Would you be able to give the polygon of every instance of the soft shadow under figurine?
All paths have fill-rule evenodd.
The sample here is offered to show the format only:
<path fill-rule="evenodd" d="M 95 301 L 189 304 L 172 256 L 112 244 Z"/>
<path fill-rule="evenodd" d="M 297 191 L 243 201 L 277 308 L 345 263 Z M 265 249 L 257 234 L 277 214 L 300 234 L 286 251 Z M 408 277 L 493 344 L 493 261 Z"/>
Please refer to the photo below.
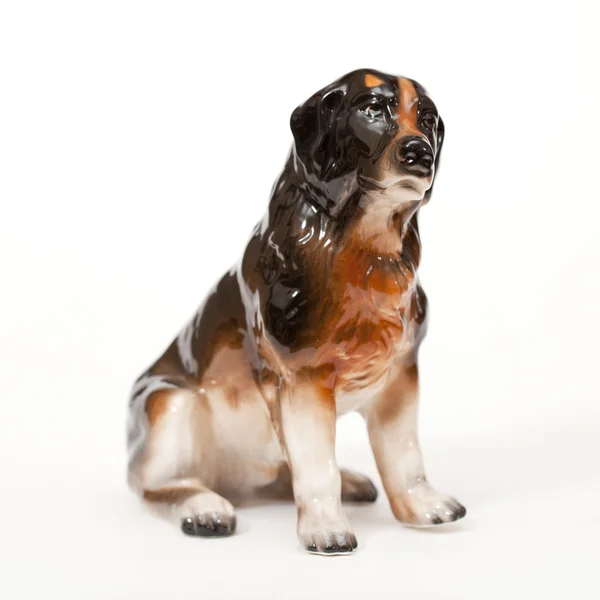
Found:
<path fill-rule="evenodd" d="M 370 70 L 356 70 L 318 92 L 294 111 L 290 121 L 295 143 L 272 193 L 268 213 L 255 229 L 239 264 L 225 275 L 167 350 L 137 381 L 132 393 L 129 418 L 129 484 L 148 502 L 176 517 L 186 535 L 225 536 L 234 533 L 237 518 L 232 504 L 250 497 L 294 497 L 298 510 L 298 535 L 305 549 L 328 555 L 350 553 L 358 546 L 341 502 L 374 502 L 378 493 L 369 478 L 337 467 L 334 451 L 336 417 L 354 409 L 365 417 L 374 455 L 393 513 L 401 523 L 425 527 L 460 519 L 467 511 L 453 498 L 437 492 L 427 483 L 417 437 L 418 379 L 417 352 L 426 330 L 427 301 L 416 274 L 421 256 L 417 212 L 429 199 L 444 135 L 444 124 L 426 90 L 415 81 Z"/>

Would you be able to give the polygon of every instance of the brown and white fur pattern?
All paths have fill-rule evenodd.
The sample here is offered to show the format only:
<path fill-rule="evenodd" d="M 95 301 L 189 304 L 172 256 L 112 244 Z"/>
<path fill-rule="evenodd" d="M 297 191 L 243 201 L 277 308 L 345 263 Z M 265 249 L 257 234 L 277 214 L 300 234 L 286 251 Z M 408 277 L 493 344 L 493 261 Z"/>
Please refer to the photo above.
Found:
<path fill-rule="evenodd" d="M 378 469 L 395 518 L 408 525 L 426 527 L 462 518 L 466 510 L 453 498 L 437 492 L 427 483 L 417 435 L 418 389 L 417 351 L 426 329 L 426 298 L 415 276 L 421 254 L 416 212 L 429 198 L 443 137 L 443 124 L 425 90 L 416 82 L 370 70 L 352 72 L 314 95 L 291 116 L 295 143 L 283 173 L 274 188 L 267 216 L 256 228 L 239 265 L 226 274 L 162 356 L 137 380 L 132 393 L 129 417 L 129 484 L 146 502 L 174 518 L 188 535 L 229 536 L 237 527 L 234 505 L 251 497 L 294 498 L 298 511 L 298 535 L 304 547 L 313 553 L 334 554 L 351 553 L 357 544 L 341 501 L 374 502 L 378 493 L 369 478 L 338 467 L 334 453 L 336 417 L 355 409 L 365 417 Z"/>

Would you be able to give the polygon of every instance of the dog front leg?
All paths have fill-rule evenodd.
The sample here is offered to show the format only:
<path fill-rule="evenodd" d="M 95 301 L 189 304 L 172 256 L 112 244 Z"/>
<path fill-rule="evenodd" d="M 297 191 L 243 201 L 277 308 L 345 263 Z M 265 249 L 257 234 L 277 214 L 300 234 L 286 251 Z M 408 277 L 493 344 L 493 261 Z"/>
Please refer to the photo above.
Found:
<path fill-rule="evenodd" d="M 298 537 L 305 548 L 310 552 L 324 554 L 344 554 L 352 552 L 358 545 L 342 508 L 341 499 L 341 478 L 335 455 L 335 437 L 336 415 L 333 391 L 314 378 L 308 378 L 293 384 L 284 384 L 281 390 L 280 399 L 282 433 L 291 472 L 294 496 L 298 511 Z"/>
<path fill-rule="evenodd" d="M 388 385 L 365 414 L 371 444 L 379 471 L 395 517 L 403 523 L 420 527 L 426 527 L 460 519 L 466 512 L 465 508 L 452 497 L 438 492 L 428 485 L 417 435 L 418 391 L 418 371 L 416 363 L 398 365 Z"/>

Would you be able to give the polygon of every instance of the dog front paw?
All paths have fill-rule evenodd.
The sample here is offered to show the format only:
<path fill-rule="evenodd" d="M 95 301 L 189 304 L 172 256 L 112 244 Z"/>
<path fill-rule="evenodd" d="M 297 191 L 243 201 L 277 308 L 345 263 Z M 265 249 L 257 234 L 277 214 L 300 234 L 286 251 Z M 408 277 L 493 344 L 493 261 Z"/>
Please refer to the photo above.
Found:
<path fill-rule="evenodd" d="M 438 492 L 427 485 L 420 485 L 400 494 L 391 497 L 390 501 L 395 517 L 404 524 L 415 527 L 430 527 L 459 520 L 466 515 L 466 508 L 452 497 Z"/>
<path fill-rule="evenodd" d="M 344 555 L 352 553 L 357 547 L 357 542 L 356 538 L 344 516 L 335 518 L 322 516 L 316 517 L 304 516 L 300 518 L 298 525 L 298 536 L 302 544 L 307 551 L 314 554 L 329 555 Z"/>

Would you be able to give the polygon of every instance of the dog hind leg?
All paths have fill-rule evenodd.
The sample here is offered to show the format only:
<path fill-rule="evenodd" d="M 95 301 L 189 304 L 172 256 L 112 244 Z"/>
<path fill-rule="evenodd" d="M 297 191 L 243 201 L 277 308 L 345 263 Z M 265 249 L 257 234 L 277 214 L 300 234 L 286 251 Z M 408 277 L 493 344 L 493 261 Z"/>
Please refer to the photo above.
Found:
<path fill-rule="evenodd" d="M 129 435 L 130 460 L 129 469 L 129 483 L 148 504 L 178 521 L 184 533 L 204 537 L 227 536 L 235 532 L 236 518 L 234 509 L 230 502 L 211 490 L 210 486 L 215 484 L 217 476 L 216 452 L 211 423 L 211 414 L 205 397 L 191 388 L 184 378 L 166 377 L 153 375 L 141 379 L 136 386 L 131 404 Z"/>
<path fill-rule="evenodd" d="M 156 489 L 144 489 L 143 497 L 147 502 L 169 507 L 181 521 L 181 527 L 183 532 L 188 535 L 206 537 L 216 537 L 232 535 L 235 531 L 236 525 L 236 516 L 233 506 L 224 498 L 202 485 L 201 480 L 189 479 L 175 479 Z"/>

